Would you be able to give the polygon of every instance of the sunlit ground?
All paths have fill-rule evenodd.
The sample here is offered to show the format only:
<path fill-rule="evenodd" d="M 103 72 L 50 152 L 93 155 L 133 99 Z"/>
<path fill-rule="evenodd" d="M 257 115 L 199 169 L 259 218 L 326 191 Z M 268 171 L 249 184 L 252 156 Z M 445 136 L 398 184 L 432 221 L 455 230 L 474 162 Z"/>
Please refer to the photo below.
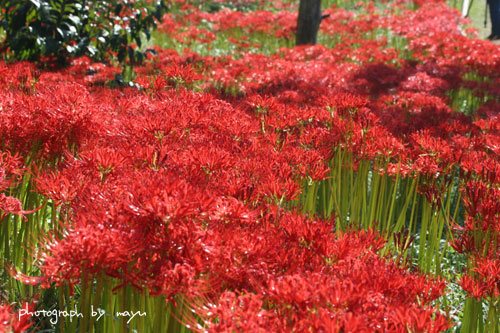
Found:
<path fill-rule="evenodd" d="M 474 27 L 478 30 L 479 33 L 478 38 L 485 39 L 491 32 L 491 21 L 489 15 L 489 8 L 487 14 L 487 26 L 484 25 L 486 5 L 486 0 L 472 0 L 472 6 L 469 13 L 469 17 L 473 22 Z M 459 8 L 461 8 L 461 3 L 459 2 Z"/>

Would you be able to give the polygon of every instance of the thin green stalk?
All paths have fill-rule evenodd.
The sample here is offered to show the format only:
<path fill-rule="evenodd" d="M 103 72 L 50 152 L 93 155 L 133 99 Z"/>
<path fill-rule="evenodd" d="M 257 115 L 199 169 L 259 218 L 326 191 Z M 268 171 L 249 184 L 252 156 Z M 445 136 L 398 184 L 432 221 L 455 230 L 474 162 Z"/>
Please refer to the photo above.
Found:
<path fill-rule="evenodd" d="M 81 290 L 80 295 L 80 311 L 83 315 L 80 321 L 80 332 L 88 332 L 89 328 L 89 321 L 91 314 L 89 310 L 90 306 L 91 288 L 92 284 L 84 269 L 82 272 Z"/>
<path fill-rule="evenodd" d="M 136 305 L 138 302 L 138 308 L 142 313 L 146 313 L 147 315 L 146 308 L 146 295 L 141 293 L 136 292 Z M 137 327 L 138 332 L 146 332 L 146 326 L 145 324 L 146 318 L 139 316 L 138 320 Z"/>
<path fill-rule="evenodd" d="M 489 301 L 488 318 L 487 316 L 486 332 L 489 333 L 498 333 L 499 328 L 499 324 L 498 309 L 497 299 L 491 298 Z"/>
<path fill-rule="evenodd" d="M 94 312 L 98 313 L 98 309 L 100 305 L 101 295 L 103 291 L 104 278 L 100 276 L 100 277 L 97 278 L 97 283 L 96 290 L 94 296 L 94 298 L 92 304 L 92 310 L 91 308 L 92 315 L 90 319 L 89 326 L 89 332 L 93 333 L 95 328 L 94 325 L 95 321 L 99 317 L 95 316 L 94 317 Z"/>
<path fill-rule="evenodd" d="M 119 293 L 121 300 L 121 311 L 127 311 L 128 301 L 127 303 L 128 293 L 128 286 L 126 286 L 122 288 L 121 293 Z M 121 317 L 120 320 L 120 329 L 121 333 L 126 333 L 128 332 L 127 321 L 126 317 Z"/>
<path fill-rule="evenodd" d="M 427 242 L 427 233 L 428 225 L 431 219 L 431 210 L 428 203 L 424 199 L 422 207 L 422 215 L 420 232 L 419 233 L 420 237 L 419 244 L 419 255 L 418 260 L 419 266 L 423 271 L 427 272 L 426 268 L 428 264 L 426 255 L 425 246 Z"/>
<path fill-rule="evenodd" d="M 413 201 L 412 210 L 413 213 L 415 206 L 415 204 L 417 200 L 415 196 L 415 190 L 418 180 L 418 178 L 413 178 L 407 192 L 405 197 L 405 201 L 403 205 L 393 230 L 393 234 L 394 233 L 401 231 L 402 227 L 405 222 L 406 217 L 408 208 L 411 202 Z M 411 217 L 410 220 L 410 224 L 412 220 L 412 218 Z"/>
<path fill-rule="evenodd" d="M 59 310 L 63 312 L 66 307 L 66 305 L 64 296 L 65 292 L 64 294 L 65 285 L 61 285 L 58 289 Z M 58 323 L 60 332 L 64 332 L 65 322 L 65 320 L 64 319 L 60 319 Z"/>
<path fill-rule="evenodd" d="M 384 176 L 379 176 L 380 178 L 379 193 L 378 195 L 379 199 L 377 203 L 375 204 L 376 208 L 375 220 L 379 227 L 379 230 L 382 231 L 383 225 L 384 220 L 383 222 L 384 217 L 383 216 L 386 204 L 385 205 L 386 197 L 386 190 L 387 180 L 382 177 Z"/>
<path fill-rule="evenodd" d="M 394 184 L 392 194 L 390 201 L 390 207 L 388 217 L 386 217 L 386 226 L 385 231 L 389 233 L 392 222 L 395 204 L 397 199 L 397 192 L 400 181 L 399 171 L 399 167 L 398 170 Z"/>
<path fill-rule="evenodd" d="M 378 202 L 379 191 L 379 187 L 380 177 L 376 172 L 372 171 L 372 182 L 370 200 L 370 206 L 369 204 L 370 210 L 369 208 L 370 212 L 369 218 L 367 222 L 368 226 L 373 227 L 373 223 L 375 219 L 376 210 Z"/>
<path fill-rule="evenodd" d="M 470 297 L 468 297 L 465 304 L 464 311 L 464 316 L 462 320 L 461 332 L 467 333 L 468 332 L 478 332 L 478 319 L 479 321 L 482 314 L 482 302 Z"/>

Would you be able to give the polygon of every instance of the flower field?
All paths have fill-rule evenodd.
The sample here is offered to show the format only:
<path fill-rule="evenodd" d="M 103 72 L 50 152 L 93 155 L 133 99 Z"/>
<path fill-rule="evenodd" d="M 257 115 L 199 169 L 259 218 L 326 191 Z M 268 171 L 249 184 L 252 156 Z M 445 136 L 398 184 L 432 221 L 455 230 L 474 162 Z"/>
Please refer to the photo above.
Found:
<path fill-rule="evenodd" d="M 469 21 L 443 1 L 372 1 L 350 2 L 323 0 L 323 19 L 317 46 L 294 46 L 298 1 L 249 0 L 175 0 L 153 35 L 155 54 L 130 74 L 131 85 L 118 85 L 121 68 L 80 57 L 61 69 L 24 62 L 0 62 L 0 292 L 0 332 L 386 332 L 500 332 L 500 46 L 477 39 Z"/>

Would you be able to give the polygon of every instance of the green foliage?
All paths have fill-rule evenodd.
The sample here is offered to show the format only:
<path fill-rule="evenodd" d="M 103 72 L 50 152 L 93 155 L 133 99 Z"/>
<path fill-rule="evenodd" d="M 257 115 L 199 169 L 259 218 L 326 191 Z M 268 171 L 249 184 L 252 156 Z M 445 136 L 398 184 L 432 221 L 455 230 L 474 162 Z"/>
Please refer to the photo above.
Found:
<path fill-rule="evenodd" d="M 85 0 L 81 1 L 67 0 L 0 0 L 0 21 L 4 37 L 2 44 L 9 57 L 21 60 L 40 60 L 44 56 L 64 63 L 69 57 L 88 55 L 97 60 L 106 60 L 112 55 L 116 56 L 120 62 L 127 60 L 133 63 L 142 61 L 145 55 L 140 49 L 142 44 L 141 40 L 145 37 L 150 39 L 150 31 L 156 27 L 156 23 L 168 9 L 164 0 Z"/>

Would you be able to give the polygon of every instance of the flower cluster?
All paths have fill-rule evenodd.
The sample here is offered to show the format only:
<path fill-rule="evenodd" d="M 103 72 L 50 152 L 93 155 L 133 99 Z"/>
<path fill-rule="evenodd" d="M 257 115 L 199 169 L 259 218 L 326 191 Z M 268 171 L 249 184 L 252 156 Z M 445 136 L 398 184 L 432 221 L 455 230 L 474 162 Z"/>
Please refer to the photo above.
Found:
<path fill-rule="evenodd" d="M 30 320 L 30 316 L 21 314 L 19 313 L 23 310 L 16 311 L 9 305 L 0 305 L 0 331 L 8 333 L 20 333 L 25 332 L 34 324 Z M 25 303 L 23 307 L 24 310 L 32 311 L 33 311 L 35 305 Z"/>

